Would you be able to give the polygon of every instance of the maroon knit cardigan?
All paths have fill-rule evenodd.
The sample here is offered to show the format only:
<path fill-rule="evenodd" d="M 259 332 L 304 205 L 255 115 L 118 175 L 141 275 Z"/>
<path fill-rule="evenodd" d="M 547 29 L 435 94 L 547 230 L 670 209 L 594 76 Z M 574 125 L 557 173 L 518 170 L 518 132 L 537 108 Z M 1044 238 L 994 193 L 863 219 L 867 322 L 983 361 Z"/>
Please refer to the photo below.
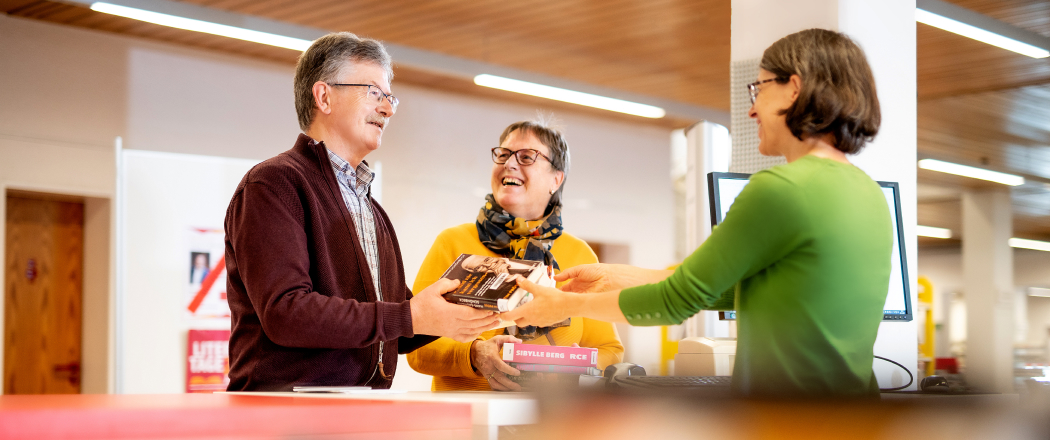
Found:
<path fill-rule="evenodd" d="M 375 388 L 389 388 L 391 382 L 377 373 L 380 340 L 385 342 L 383 369 L 392 378 L 397 365 L 397 353 L 408 353 L 436 339 L 430 336 L 414 336 L 409 303 L 412 294 L 406 283 L 398 242 L 388 216 L 375 200 L 371 201 L 375 217 L 383 301 L 378 303 L 369 268 L 350 214 L 346 208 L 323 143 L 312 144 L 308 136 L 301 134 L 293 148 L 252 168 L 242 179 L 229 205 L 225 221 L 225 255 L 228 298 L 232 314 L 232 332 L 230 342 L 230 391 L 257 391 L 289 390 L 295 385 L 369 385 Z"/>

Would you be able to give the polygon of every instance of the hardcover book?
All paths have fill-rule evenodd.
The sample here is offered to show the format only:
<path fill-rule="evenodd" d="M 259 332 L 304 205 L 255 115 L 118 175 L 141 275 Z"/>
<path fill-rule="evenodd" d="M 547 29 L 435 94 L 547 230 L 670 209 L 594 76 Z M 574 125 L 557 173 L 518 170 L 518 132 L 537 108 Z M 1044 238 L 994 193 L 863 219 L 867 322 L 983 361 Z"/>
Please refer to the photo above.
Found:
<path fill-rule="evenodd" d="M 535 364 L 511 362 L 510 366 L 522 372 L 556 373 L 563 374 L 573 374 L 580 375 L 601 376 L 603 371 L 595 367 L 543 364 Z"/>
<path fill-rule="evenodd" d="M 503 361 L 521 364 L 535 364 L 592 367 L 597 367 L 598 348 L 553 346 L 526 344 L 506 343 L 503 347 Z"/>
<path fill-rule="evenodd" d="M 445 299 L 452 303 L 501 312 L 507 312 L 531 300 L 531 294 L 518 286 L 515 280 L 519 277 L 523 277 L 539 285 L 553 287 L 555 283 L 551 269 L 540 262 L 469 254 L 461 254 L 441 277 L 461 281 L 460 286 L 444 295 Z"/>
<path fill-rule="evenodd" d="M 567 388 L 578 388 L 585 384 L 585 378 L 596 379 L 601 378 L 588 375 L 550 373 L 531 371 L 522 371 L 519 376 L 507 375 L 508 379 L 520 385 L 523 391 L 563 390 Z"/>

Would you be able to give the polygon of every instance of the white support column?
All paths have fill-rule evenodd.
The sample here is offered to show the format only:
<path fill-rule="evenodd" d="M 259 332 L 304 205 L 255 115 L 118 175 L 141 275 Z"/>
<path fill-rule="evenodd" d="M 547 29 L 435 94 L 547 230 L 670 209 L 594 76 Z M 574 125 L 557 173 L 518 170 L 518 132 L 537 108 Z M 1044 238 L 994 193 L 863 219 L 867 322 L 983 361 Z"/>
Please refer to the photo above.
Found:
<path fill-rule="evenodd" d="M 967 309 L 967 341 L 965 363 L 966 376 L 968 384 L 982 390 L 1007 393 L 1014 393 L 1013 382 L 1013 252 L 1007 243 L 1012 233 L 1012 211 L 1009 189 L 963 194 L 963 265 L 965 285 L 964 292 Z"/>
<path fill-rule="evenodd" d="M 860 45 L 865 52 L 874 74 L 881 107 L 882 123 L 878 136 L 860 155 L 850 160 L 876 180 L 893 181 L 900 183 L 904 234 L 912 296 L 911 303 L 916 304 L 917 239 L 915 234 L 916 218 L 916 45 L 915 0 L 866 1 L 862 0 L 800 0 L 788 2 L 773 0 L 732 0 L 732 17 L 731 58 L 733 75 L 732 105 L 733 171 L 754 173 L 772 163 L 757 154 L 757 136 L 747 135 L 756 129 L 745 113 L 750 104 L 743 85 L 756 79 L 746 80 L 748 69 L 757 72 L 757 63 L 766 47 L 787 34 L 815 27 L 844 32 Z M 914 322 L 884 322 L 880 327 L 874 354 L 891 359 L 907 367 L 913 376 L 917 375 L 917 330 Z M 881 388 L 904 386 L 908 376 L 896 366 L 876 359 L 874 367 Z M 917 389 L 914 381 L 908 389 Z"/>

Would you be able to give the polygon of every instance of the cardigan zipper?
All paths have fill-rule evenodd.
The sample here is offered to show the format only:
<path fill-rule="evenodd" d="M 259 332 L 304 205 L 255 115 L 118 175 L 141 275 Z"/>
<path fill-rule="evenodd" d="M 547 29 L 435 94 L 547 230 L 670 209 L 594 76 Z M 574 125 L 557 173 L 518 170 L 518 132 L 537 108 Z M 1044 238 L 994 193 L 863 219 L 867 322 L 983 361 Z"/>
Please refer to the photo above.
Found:
<path fill-rule="evenodd" d="M 386 380 L 392 380 L 392 377 L 388 376 L 385 372 L 383 367 L 384 351 L 384 341 L 380 340 L 379 343 L 379 355 L 377 364 L 375 369 L 372 375 L 369 380 L 370 381 L 375 377 L 377 372 L 378 372 L 381 377 Z M 382 294 L 380 289 L 376 289 L 377 302 L 382 302 Z"/>

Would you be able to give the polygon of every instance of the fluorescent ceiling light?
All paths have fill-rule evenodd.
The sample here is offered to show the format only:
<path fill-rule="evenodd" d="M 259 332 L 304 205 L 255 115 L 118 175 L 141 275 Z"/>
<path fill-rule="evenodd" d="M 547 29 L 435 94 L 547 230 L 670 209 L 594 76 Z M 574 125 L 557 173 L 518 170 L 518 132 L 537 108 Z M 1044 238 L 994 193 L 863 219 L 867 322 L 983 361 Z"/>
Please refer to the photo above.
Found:
<path fill-rule="evenodd" d="M 921 9 L 916 9 L 916 21 L 991 45 L 1035 58 L 1045 58 L 1050 56 L 1050 52 L 1042 48 L 997 34 L 962 22 Z"/>
<path fill-rule="evenodd" d="M 95 11 L 124 17 L 160 25 L 232 38 L 296 50 L 305 51 L 310 45 L 312 41 L 214 23 L 117 5 L 101 2 L 91 4 L 91 9 Z"/>
<path fill-rule="evenodd" d="M 1012 186 L 1021 185 L 1025 183 L 1025 179 L 1021 176 L 968 166 L 931 159 L 923 159 L 918 162 L 919 168 L 963 176 L 977 179 L 990 181 Z"/>
<path fill-rule="evenodd" d="M 951 229 L 933 227 L 927 226 L 917 225 L 917 235 L 921 236 L 928 237 L 943 239 L 947 239 L 951 238 L 952 234 Z"/>
<path fill-rule="evenodd" d="M 1032 287 L 1028 287 L 1028 296 L 1045 297 L 1050 297 L 1050 288 Z"/>
<path fill-rule="evenodd" d="M 663 108 L 627 101 L 565 89 L 485 74 L 481 74 L 474 77 L 474 82 L 478 85 L 534 96 L 607 110 L 635 115 L 650 118 L 663 118 L 666 113 Z"/>
<path fill-rule="evenodd" d="M 1008 243 L 1011 247 L 1045 251 L 1050 252 L 1050 242 L 1041 241 L 1018 238 L 1017 237 L 1008 239 Z"/>

